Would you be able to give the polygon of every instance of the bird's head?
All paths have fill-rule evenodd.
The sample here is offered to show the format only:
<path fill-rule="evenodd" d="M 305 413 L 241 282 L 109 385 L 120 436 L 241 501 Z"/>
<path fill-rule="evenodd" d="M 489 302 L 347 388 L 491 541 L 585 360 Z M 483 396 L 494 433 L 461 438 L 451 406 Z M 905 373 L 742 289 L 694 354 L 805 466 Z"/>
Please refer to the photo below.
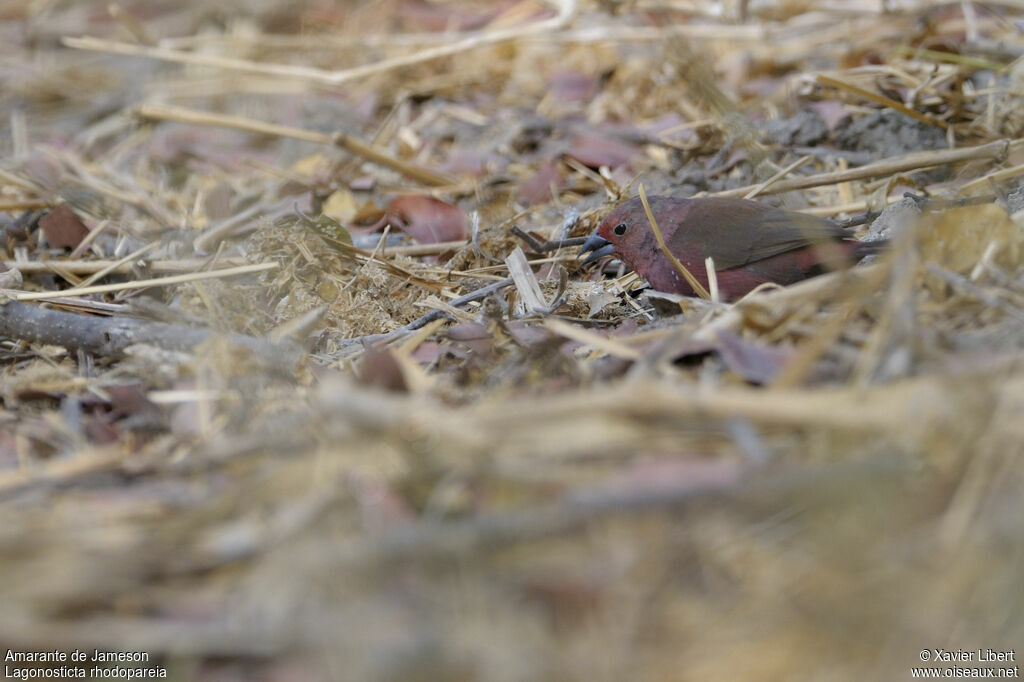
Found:
<path fill-rule="evenodd" d="M 589 253 L 583 264 L 595 261 L 602 257 L 614 253 L 629 260 L 629 255 L 642 252 L 648 241 L 653 241 L 654 237 L 641 202 L 637 197 L 620 205 L 608 214 L 583 245 L 579 255 Z M 652 210 L 655 203 L 660 197 L 651 197 Z"/>

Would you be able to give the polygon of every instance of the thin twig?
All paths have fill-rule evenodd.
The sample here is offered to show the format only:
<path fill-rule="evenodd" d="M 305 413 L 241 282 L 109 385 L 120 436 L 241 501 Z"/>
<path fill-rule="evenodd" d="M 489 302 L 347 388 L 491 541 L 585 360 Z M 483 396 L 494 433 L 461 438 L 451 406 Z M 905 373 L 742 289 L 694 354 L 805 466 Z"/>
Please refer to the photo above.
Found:
<path fill-rule="evenodd" d="M 948 128 L 948 124 L 921 113 L 907 106 L 900 102 L 880 94 L 820 73 L 816 78 L 819 83 L 854 93 L 859 96 L 881 104 L 907 116 L 924 123 L 944 129 Z"/>
<path fill-rule="evenodd" d="M 638 193 L 646 213 L 648 219 L 662 253 L 668 258 L 698 296 L 705 299 L 710 299 L 710 294 L 706 289 L 686 267 L 678 259 L 668 248 L 652 212 L 645 193 L 643 185 L 638 185 Z"/>
<path fill-rule="evenodd" d="M 347 346 L 357 344 L 366 345 L 375 344 L 387 341 L 419 329 L 431 322 L 449 316 L 445 311 L 434 310 L 409 323 L 398 329 L 382 334 L 369 335 L 343 340 L 340 345 Z M 448 302 L 449 306 L 458 308 L 471 302 L 480 300 L 513 284 L 512 278 L 508 278 L 488 285 Z"/>
<path fill-rule="evenodd" d="M 772 176 L 746 194 L 743 198 L 752 199 L 761 194 L 769 187 L 788 175 L 811 159 L 813 155 L 805 155 L 780 170 Z"/>
<path fill-rule="evenodd" d="M 52 273 L 58 267 L 63 272 L 79 275 L 90 275 L 101 271 L 107 274 L 131 274 L 133 263 L 104 259 L 102 260 L 52 260 L 26 261 L 8 260 L 0 261 L 7 269 L 17 269 L 26 274 Z M 209 258 L 198 259 L 158 260 L 145 262 L 146 270 L 157 273 L 192 272 L 209 264 Z M 246 265 L 247 261 L 241 257 L 226 257 L 219 260 L 220 264 L 230 267 Z"/>
<path fill-rule="evenodd" d="M 586 241 L 587 237 L 577 237 L 558 240 L 547 240 L 543 242 L 517 226 L 512 226 L 510 232 L 526 243 L 536 253 L 543 253 L 557 250 L 561 248 L 581 245 Z"/>
<path fill-rule="evenodd" d="M 136 115 L 142 118 L 230 128 L 261 134 L 292 138 L 325 145 L 333 144 L 351 153 L 388 168 L 425 184 L 436 186 L 454 185 L 457 181 L 448 175 L 417 166 L 393 157 L 385 151 L 365 143 L 350 134 L 338 132 L 333 135 L 287 126 L 269 123 L 245 117 L 213 113 L 180 107 L 159 105 L 143 105 L 136 110 Z"/>
<path fill-rule="evenodd" d="M 97 293 L 105 293 L 119 291 L 143 289 L 156 286 L 165 286 L 203 280 L 214 279 L 266 271 L 279 267 L 277 263 L 267 262 L 205 272 L 194 273 L 112 284 L 83 287 L 77 287 L 56 292 L 20 292 L 8 290 L 2 292 L 15 300 L 20 301 L 42 300 L 57 296 L 65 297 L 82 296 Z"/>
<path fill-rule="evenodd" d="M 779 181 L 763 192 L 765 194 L 776 194 L 790 191 L 890 175 L 897 173 L 972 160 L 1000 160 L 1005 158 L 1011 147 L 1024 143 L 1024 138 L 1012 141 L 1004 139 L 981 145 L 950 150 L 916 152 L 840 172 L 825 173 Z M 742 197 L 759 185 L 749 185 L 714 193 L 713 196 L 727 196 Z"/>
<path fill-rule="evenodd" d="M 0 335 L 37 343 L 62 346 L 69 349 L 80 349 L 104 357 L 120 357 L 131 346 L 140 344 L 154 346 L 168 350 L 187 352 L 215 337 L 222 337 L 237 345 L 245 347 L 257 354 L 268 368 L 276 368 L 290 373 L 304 354 L 300 346 L 290 342 L 271 343 L 263 339 L 242 335 L 172 324 L 119 317 L 108 318 L 57 311 L 38 306 L 7 300 L 0 303 Z"/>

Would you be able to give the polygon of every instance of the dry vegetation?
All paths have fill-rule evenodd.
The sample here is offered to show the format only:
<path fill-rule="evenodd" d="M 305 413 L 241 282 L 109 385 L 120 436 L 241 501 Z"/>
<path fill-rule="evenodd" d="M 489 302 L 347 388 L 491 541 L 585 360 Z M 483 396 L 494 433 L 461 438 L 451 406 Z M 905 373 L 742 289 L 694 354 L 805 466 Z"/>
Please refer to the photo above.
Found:
<path fill-rule="evenodd" d="M 378 2 L 34 2 L 9 0 L 0 7 L 0 289 L 0 640 L 5 651 L 92 648 L 146 651 L 177 680 L 771 680 L 908 679 L 922 648 L 1010 650 L 1024 640 L 1022 461 L 1024 437 L 1024 193 L 1014 192 L 1024 168 L 1024 7 L 1019 0 L 945 3 L 871 0 Z M 730 303 L 651 296 L 634 275 L 580 269 L 575 247 L 614 203 L 643 184 L 648 194 L 745 196 L 854 223 L 859 235 L 889 236 L 893 248 L 874 262 Z"/>

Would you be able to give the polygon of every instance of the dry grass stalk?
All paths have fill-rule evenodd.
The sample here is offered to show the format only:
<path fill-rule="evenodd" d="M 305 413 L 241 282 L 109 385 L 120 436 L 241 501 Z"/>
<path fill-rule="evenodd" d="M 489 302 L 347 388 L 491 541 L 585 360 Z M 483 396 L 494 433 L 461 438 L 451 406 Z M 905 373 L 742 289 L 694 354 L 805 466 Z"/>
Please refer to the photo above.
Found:
<path fill-rule="evenodd" d="M 177 284 L 230 277 L 273 270 L 279 267 L 277 263 L 258 263 L 204 272 L 193 273 L 104 285 L 85 286 L 62 290 L 59 295 L 63 298 L 103 293 L 138 290 L 158 286 L 168 286 Z M 4 295 L 19 301 L 45 300 L 54 296 L 53 292 L 20 292 L 8 290 L 3 290 Z"/>

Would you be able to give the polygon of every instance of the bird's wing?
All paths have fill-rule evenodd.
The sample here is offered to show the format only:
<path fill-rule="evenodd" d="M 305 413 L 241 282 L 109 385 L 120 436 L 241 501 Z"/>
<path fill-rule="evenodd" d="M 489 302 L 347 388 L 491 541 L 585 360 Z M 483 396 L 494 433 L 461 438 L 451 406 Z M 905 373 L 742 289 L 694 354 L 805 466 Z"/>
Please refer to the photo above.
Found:
<path fill-rule="evenodd" d="M 686 216 L 686 230 L 678 229 L 671 240 L 702 243 L 705 253 L 714 259 L 716 270 L 726 270 L 741 267 L 748 264 L 812 245 L 841 239 L 846 235 L 842 230 L 826 220 L 805 214 L 793 212 L 753 202 L 739 204 L 710 198 L 692 206 Z"/>

